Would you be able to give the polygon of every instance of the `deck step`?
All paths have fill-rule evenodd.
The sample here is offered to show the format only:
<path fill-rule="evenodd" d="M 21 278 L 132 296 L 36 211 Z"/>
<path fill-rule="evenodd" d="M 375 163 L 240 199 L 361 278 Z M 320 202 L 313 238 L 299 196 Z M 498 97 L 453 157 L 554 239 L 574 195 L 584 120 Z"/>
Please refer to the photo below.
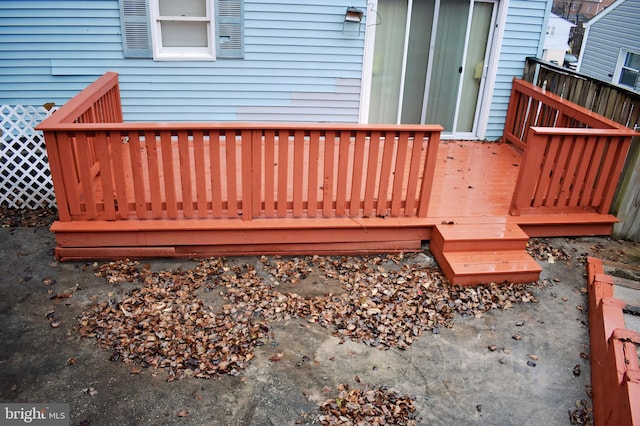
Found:
<path fill-rule="evenodd" d="M 509 282 L 518 283 L 532 282 L 538 280 L 541 268 L 531 256 L 527 253 L 526 248 L 528 237 L 526 233 L 514 223 L 476 223 L 474 224 L 439 224 L 435 226 L 430 243 L 430 249 L 445 275 L 452 284 L 469 285 Z"/>
<path fill-rule="evenodd" d="M 516 223 L 465 223 L 463 224 L 440 224 L 436 225 L 435 231 L 432 236 L 431 244 L 440 247 L 441 251 L 445 252 L 468 251 L 514 250 L 525 249 L 529 237 Z"/>

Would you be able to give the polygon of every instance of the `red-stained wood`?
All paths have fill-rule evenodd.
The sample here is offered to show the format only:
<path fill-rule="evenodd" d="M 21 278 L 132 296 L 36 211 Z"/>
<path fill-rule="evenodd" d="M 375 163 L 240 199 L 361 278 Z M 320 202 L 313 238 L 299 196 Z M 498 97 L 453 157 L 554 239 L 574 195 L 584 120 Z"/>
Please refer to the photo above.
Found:
<path fill-rule="evenodd" d="M 389 214 L 388 203 L 388 197 L 389 185 L 391 178 L 391 167 L 394 154 L 394 143 L 395 132 L 383 132 L 383 144 L 382 163 L 380 167 L 380 175 L 378 187 L 376 215 L 379 216 L 385 217 Z"/>
<path fill-rule="evenodd" d="M 432 190 L 435 189 L 436 182 L 435 181 L 436 165 L 440 144 L 440 132 L 431 132 L 428 138 L 427 155 L 424 165 L 421 184 L 417 215 L 419 217 L 427 217 L 429 213 L 429 206 L 432 205 Z M 514 169 L 507 169 L 510 171 Z"/>
<path fill-rule="evenodd" d="M 376 186 L 378 167 L 377 167 L 380 149 L 381 138 L 380 132 L 374 130 L 370 135 L 366 177 L 365 190 L 363 209 L 363 216 L 368 217 L 375 216 L 375 204 Z"/>
<path fill-rule="evenodd" d="M 289 153 L 289 136 L 287 131 L 280 131 L 277 142 L 278 149 L 277 172 L 277 200 L 276 204 L 277 210 L 277 216 L 282 217 L 286 216 L 287 208 L 288 179 Z"/>
<path fill-rule="evenodd" d="M 391 196 L 391 203 L 390 214 L 393 216 L 399 216 L 401 213 L 402 202 L 406 195 L 406 193 L 403 189 L 405 173 L 405 167 L 407 163 L 408 137 L 409 136 L 406 132 L 402 132 L 398 138 L 396 157 L 395 165 L 393 175 L 393 180 Z"/>
<path fill-rule="evenodd" d="M 309 141 L 308 173 L 307 210 L 307 215 L 310 217 L 316 217 L 318 210 L 318 201 L 319 187 L 318 179 L 320 175 L 320 167 L 321 165 L 319 148 L 320 144 L 320 132 L 316 130 L 310 132 Z"/>
<path fill-rule="evenodd" d="M 191 172 L 192 172 L 191 165 L 189 143 L 187 132 L 182 130 L 177 133 L 178 143 L 178 155 L 180 167 L 179 170 L 181 186 L 182 206 L 183 215 L 188 218 L 192 218 L 194 213 L 193 206 L 192 177 Z"/>
<path fill-rule="evenodd" d="M 525 152 L 506 144 L 486 144 L 467 142 L 440 142 L 441 126 L 304 123 L 123 123 L 116 75 L 100 79 L 41 125 L 51 143 L 52 174 L 56 191 L 62 193 L 61 221 L 52 227 L 58 239 L 58 256 L 71 258 L 84 248 L 93 255 L 121 256 L 155 252 L 183 256 L 205 253 L 299 252 L 311 248 L 324 252 L 369 251 L 399 248 L 419 249 L 420 241 L 431 238 L 431 230 L 443 223 L 467 224 L 468 239 L 452 243 L 453 236 L 434 240 L 433 247 L 451 281 L 469 284 L 489 279 L 529 280 L 538 273 L 524 252 L 505 236 L 497 239 L 486 235 L 488 229 L 520 225 L 529 235 L 577 235 L 608 232 L 615 218 L 606 214 L 633 133 L 539 89 L 514 81 L 504 138 Z M 579 128 L 548 128 L 567 124 Z M 482 248 L 494 248 L 498 253 L 490 253 Z"/>
<path fill-rule="evenodd" d="M 237 177 L 239 172 L 237 166 L 237 151 L 236 130 L 226 130 L 224 134 L 225 135 L 224 142 L 226 173 L 223 173 L 224 178 L 226 178 L 227 186 L 226 185 L 227 203 L 227 215 L 230 217 L 238 217 L 239 211 L 237 185 Z"/>
<path fill-rule="evenodd" d="M 93 174 L 90 172 L 93 167 L 93 162 L 88 148 L 88 144 L 94 142 L 88 138 L 85 133 L 79 133 L 76 137 L 78 156 L 78 167 L 80 171 L 80 178 L 79 187 L 84 199 L 82 204 L 89 219 L 97 219 L 97 214 L 94 196 L 93 181 Z"/>
<path fill-rule="evenodd" d="M 240 146 L 241 160 L 241 190 L 242 204 L 238 203 L 238 211 L 241 211 L 243 220 L 246 221 L 251 220 L 253 216 L 253 190 L 251 184 L 253 180 L 252 159 L 252 132 L 245 129 L 240 134 Z"/>
<path fill-rule="evenodd" d="M 602 201 L 598 210 L 599 213 L 604 214 L 608 214 L 608 207 L 611 206 L 617 188 L 618 178 L 622 173 L 632 140 L 629 138 L 622 138 L 618 146 L 618 150 L 614 154 L 610 154 L 614 159 L 608 179 L 607 185 L 603 189 Z"/>
<path fill-rule="evenodd" d="M 146 131 L 144 135 L 145 146 L 146 150 L 148 177 L 147 187 L 149 188 L 149 194 L 151 202 L 151 218 L 158 219 L 163 217 L 163 210 L 162 199 L 163 197 L 160 180 L 160 173 L 158 157 L 158 147 L 155 132 Z"/>
<path fill-rule="evenodd" d="M 346 215 L 347 192 L 348 188 L 349 160 L 350 143 L 351 145 L 350 137 L 351 131 L 343 131 L 339 133 L 338 150 L 337 175 L 337 188 L 335 198 L 335 215 L 341 217 Z"/>
<path fill-rule="evenodd" d="M 304 155 L 305 151 L 305 140 L 304 133 L 301 129 L 294 132 L 293 139 L 293 183 L 293 195 L 292 212 L 294 217 L 302 217 L 303 213 L 303 192 L 305 180 L 305 159 Z"/>
<path fill-rule="evenodd" d="M 125 177 L 125 170 L 123 164 L 123 152 L 124 148 L 122 135 L 116 131 L 109 133 L 109 144 L 110 154 L 112 162 L 114 186 L 115 186 L 117 218 L 120 219 L 126 219 L 129 215 L 129 203 L 127 195 L 127 191 Z"/>
<path fill-rule="evenodd" d="M 57 154 L 54 150 L 50 155 L 58 154 L 61 167 L 62 179 L 62 185 L 57 185 L 63 187 L 68 201 L 69 211 L 72 218 L 83 214 L 80 207 L 80 193 L 77 187 L 79 181 L 78 170 L 77 153 L 75 148 L 76 142 L 76 138 L 69 132 L 57 132 L 58 149 Z"/>
<path fill-rule="evenodd" d="M 44 136 L 46 143 L 46 147 L 48 154 L 48 159 L 58 207 L 58 217 L 60 221 L 71 221 L 71 215 L 69 207 L 71 202 L 68 198 L 64 185 L 64 178 L 62 168 L 61 158 L 63 158 L 60 153 L 60 146 L 58 141 L 59 137 L 63 137 L 63 143 L 65 143 L 66 139 L 63 134 L 54 132 L 45 132 Z"/>
<path fill-rule="evenodd" d="M 264 180 L 264 210 L 265 216 L 270 217 L 275 216 L 275 190 L 276 186 L 275 173 L 276 168 L 275 145 L 275 132 L 272 130 L 265 130 L 264 143 L 264 171 L 265 175 Z"/>
<path fill-rule="evenodd" d="M 130 174 L 133 184 L 134 198 L 136 214 L 141 220 L 147 218 L 146 195 L 146 190 L 143 172 L 143 164 L 141 151 L 142 147 L 140 140 L 140 132 L 131 132 L 128 137 L 128 141 L 130 164 L 131 168 L 126 172 Z"/>
<path fill-rule="evenodd" d="M 333 197 L 334 193 L 333 189 L 334 183 L 334 178 L 335 140 L 335 132 L 331 131 L 327 131 L 325 134 L 324 151 L 324 163 L 322 189 L 322 210 L 323 216 L 328 217 L 333 216 Z"/>
<path fill-rule="evenodd" d="M 174 171 L 174 151 L 172 145 L 172 137 L 170 131 L 165 130 L 160 132 L 160 139 L 162 159 L 164 192 L 167 217 L 175 220 L 178 216 L 178 210 L 176 188 L 176 179 Z"/>
<path fill-rule="evenodd" d="M 202 130 L 194 130 L 192 134 L 192 139 L 194 158 L 194 165 L 196 193 L 197 216 L 203 218 L 208 216 L 208 212 L 207 201 L 208 197 L 207 182 L 207 174 L 205 166 L 205 149 L 204 134 Z"/>
<path fill-rule="evenodd" d="M 115 201 L 115 191 L 113 185 L 114 180 L 112 171 L 107 134 L 100 132 L 95 135 L 95 150 L 98 162 L 100 166 L 100 179 L 102 196 L 102 200 L 104 204 L 104 219 L 109 220 L 116 220 Z"/>
<path fill-rule="evenodd" d="M 251 171 L 250 175 L 251 183 L 251 218 L 260 217 L 262 213 L 262 204 L 261 200 L 263 200 L 262 192 L 263 186 L 262 182 L 263 176 L 263 170 L 262 161 L 264 153 L 263 138 L 263 131 L 255 131 L 250 133 L 250 150 L 249 154 L 251 161 L 249 166 Z"/>
<path fill-rule="evenodd" d="M 211 200 L 212 198 L 211 206 L 212 216 L 215 218 L 221 218 L 223 214 L 222 211 L 222 191 L 221 168 L 221 158 L 220 151 L 221 147 L 220 142 L 221 135 L 219 131 L 212 131 L 209 133 L 210 139 L 210 172 L 211 194 Z"/>

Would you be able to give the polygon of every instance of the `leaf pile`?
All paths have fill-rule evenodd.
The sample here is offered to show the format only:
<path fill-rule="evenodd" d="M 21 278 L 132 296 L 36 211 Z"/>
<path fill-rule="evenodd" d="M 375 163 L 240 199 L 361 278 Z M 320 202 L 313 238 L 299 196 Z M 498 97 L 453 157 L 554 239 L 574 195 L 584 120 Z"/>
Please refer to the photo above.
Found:
<path fill-rule="evenodd" d="M 57 209 L 54 207 L 43 207 L 35 209 L 28 209 L 26 208 L 20 209 L 8 207 L 7 203 L 0 204 L 0 226 L 4 228 L 15 227 L 29 227 L 50 226 L 57 218 Z"/>
<path fill-rule="evenodd" d="M 339 391 L 338 397 L 325 401 L 320 408 L 322 414 L 317 418 L 322 425 L 381 425 L 385 424 L 404 425 L 416 425 L 415 413 L 416 409 L 413 403 L 413 398 L 400 394 L 396 391 L 387 389 L 383 387 L 375 389 L 365 386 L 361 389 L 351 389 L 345 384 L 340 384 L 336 387 Z"/>
<path fill-rule="evenodd" d="M 544 261 L 567 261 L 572 259 L 572 255 L 563 248 L 553 248 L 545 239 L 531 238 L 527 244 L 527 251 L 534 259 Z"/>
<path fill-rule="evenodd" d="M 188 376 L 207 377 L 217 374 L 237 374 L 254 356 L 254 349 L 269 332 L 268 323 L 301 317 L 330 329 L 335 336 L 363 343 L 381 349 L 397 348 L 406 349 L 425 331 L 451 326 L 456 311 L 463 316 L 478 316 L 490 309 L 508 309 L 513 303 L 537 301 L 525 286 L 509 284 L 473 288 L 449 285 L 437 269 L 418 264 L 402 254 L 366 257 L 263 257 L 255 264 L 236 265 L 221 258 L 201 260 L 194 269 L 156 272 L 134 261 L 111 262 L 99 266 L 97 273 L 116 285 L 122 282 L 131 282 L 140 286 L 118 301 L 114 299 L 93 305 L 81 315 L 79 331 L 82 336 L 94 337 L 114 354 L 111 358 L 167 370 L 171 378 Z M 319 279 L 313 285 L 322 286 L 323 282 L 338 281 L 344 290 L 339 294 L 328 293 L 323 296 L 304 297 L 293 291 L 279 291 L 286 283 L 291 288 L 306 279 L 313 271 Z M 206 306 L 199 293 L 210 292 L 219 303 L 216 307 Z"/>
<path fill-rule="evenodd" d="M 589 403 L 585 400 L 577 400 L 575 406 L 576 404 L 576 410 L 569 410 L 569 419 L 571 425 L 593 425 L 593 417 L 592 412 L 593 410 Z"/>

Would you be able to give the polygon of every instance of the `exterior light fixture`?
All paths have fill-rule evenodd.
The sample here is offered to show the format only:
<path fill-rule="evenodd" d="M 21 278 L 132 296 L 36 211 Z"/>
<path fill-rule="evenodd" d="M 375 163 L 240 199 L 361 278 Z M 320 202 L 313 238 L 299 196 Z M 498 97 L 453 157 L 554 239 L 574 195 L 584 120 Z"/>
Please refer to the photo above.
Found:
<path fill-rule="evenodd" d="M 343 33 L 346 35 L 357 36 L 360 34 L 361 24 L 363 18 L 364 12 L 355 7 L 348 7 L 345 14 L 343 26 Z"/>

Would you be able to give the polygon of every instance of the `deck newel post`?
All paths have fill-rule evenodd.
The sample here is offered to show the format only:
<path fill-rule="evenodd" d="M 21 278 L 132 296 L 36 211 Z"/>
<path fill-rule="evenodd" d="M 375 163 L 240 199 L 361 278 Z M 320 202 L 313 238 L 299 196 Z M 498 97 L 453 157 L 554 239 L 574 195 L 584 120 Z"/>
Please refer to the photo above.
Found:
<path fill-rule="evenodd" d="M 522 160 L 515 186 L 510 210 L 510 214 L 514 216 L 518 216 L 522 214 L 522 209 L 525 205 L 530 206 L 533 195 L 533 191 L 537 183 L 540 172 L 540 166 L 546 145 L 543 140 L 542 136 L 538 135 L 534 127 L 530 127 L 527 132 L 527 144 L 523 154 Z"/>
<path fill-rule="evenodd" d="M 517 81 L 515 77 L 512 81 L 511 93 L 508 106 L 503 133 L 503 141 L 508 141 L 508 134 L 513 132 L 515 125 L 515 117 L 517 113 L 517 107 L 518 99 L 516 87 Z"/>
<path fill-rule="evenodd" d="M 261 216 L 262 206 L 262 164 L 261 164 L 263 152 L 263 129 L 256 128 L 251 130 L 251 172 L 252 176 L 251 181 L 252 203 L 252 219 Z M 265 164 L 265 171 L 267 167 Z"/>
<path fill-rule="evenodd" d="M 253 147 L 253 133 L 258 131 L 254 129 L 243 129 L 241 132 L 241 136 L 242 170 L 242 180 L 241 184 L 242 198 L 242 220 L 245 221 L 252 220 L 253 212 L 253 201 L 252 196 L 253 191 L 252 187 L 253 179 L 253 166 L 252 161 L 253 157 L 252 153 Z"/>
<path fill-rule="evenodd" d="M 54 187 L 54 192 L 56 196 L 56 201 L 59 220 L 63 222 L 67 222 L 71 221 L 70 209 L 64 182 L 64 170 L 60 161 L 60 155 L 58 143 L 58 138 L 59 132 L 52 131 L 44 132 L 45 142 L 52 180 Z"/>
<path fill-rule="evenodd" d="M 435 173 L 435 168 L 437 159 L 437 155 L 440 143 L 440 135 L 442 128 L 438 130 L 430 130 L 427 148 L 427 155 L 425 161 L 422 178 L 419 203 L 417 213 L 417 217 L 428 217 L 428 211 Z"/>

